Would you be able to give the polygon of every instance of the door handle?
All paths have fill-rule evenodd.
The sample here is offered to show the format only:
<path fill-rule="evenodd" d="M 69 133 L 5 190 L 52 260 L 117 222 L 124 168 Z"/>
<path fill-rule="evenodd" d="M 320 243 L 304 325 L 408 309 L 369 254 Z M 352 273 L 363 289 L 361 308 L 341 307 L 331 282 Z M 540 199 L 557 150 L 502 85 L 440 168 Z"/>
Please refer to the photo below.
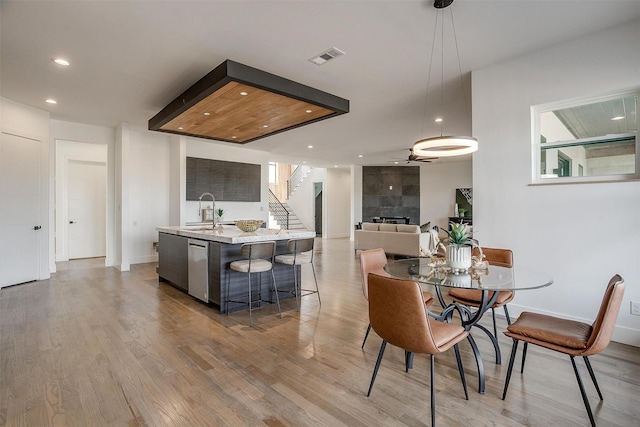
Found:
<path fill-rule="evenodd" d="M 77 222 L 74 221 L 69 221 L 69 224 L 73 224 Z"/>
<path fill-rule="evenodd" d="M 34 225 L 33 230 L 37 230 L 36 231 L 41 229 L 41 226 L 35 226 Z"/>

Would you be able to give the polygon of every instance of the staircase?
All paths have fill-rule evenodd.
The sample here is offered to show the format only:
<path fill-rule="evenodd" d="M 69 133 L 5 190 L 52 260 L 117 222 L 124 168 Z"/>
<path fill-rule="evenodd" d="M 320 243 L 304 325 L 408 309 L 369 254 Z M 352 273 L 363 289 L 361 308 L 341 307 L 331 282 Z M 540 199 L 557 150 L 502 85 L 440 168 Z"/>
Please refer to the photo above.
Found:
<path fill-rule="evenodd" d="M 281 224 L 277 217 L 276 220 L 280 226 L 284 229 L 295 230 L 306 230 L 306 227 L 302 223 L 293 210 L 289 206 L 286 202 L 281 204 L 286 208 L 289 213 L 289 223 L 287 228 L 285 224 Z"/>
<path fill-rule="evenodd" d="M 306 230 L 306 228 L 293 211 L 286 203 L 280 202 L 273 192 L 269 189 L 269 214 L 274 218 L 281 229 L 298 230 Z"/>

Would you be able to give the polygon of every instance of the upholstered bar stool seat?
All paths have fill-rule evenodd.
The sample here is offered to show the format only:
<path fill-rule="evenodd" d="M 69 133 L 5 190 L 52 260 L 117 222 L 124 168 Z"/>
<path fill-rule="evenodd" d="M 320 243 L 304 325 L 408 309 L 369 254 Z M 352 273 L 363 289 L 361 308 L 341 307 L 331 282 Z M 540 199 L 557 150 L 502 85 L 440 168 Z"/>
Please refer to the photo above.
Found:
<path fill-rule="evenodd" d="M 317 293 L 319 304 L 321 303 L 318 284 L 313 261 L 314 246 L 315 238 L 302 238 L 298 239 L 292 239 L 287 242 L 287 246 L 290 253 L 275 256 L 275 262 L 286 265 L 292 266 L 294 277 L 294 293 L 296 297 L 296 305 L 298 312 L 300 309 L 300 301 L 301 297 L 311 294 Z M 301 271 L 301 265 L 310 264 L 312 270 L 315 283 L 315 290 L 311 289 L 302 289 L 302 286 L 298 279 L 297 269 Z"/>
<path fill-rule="evenodd" d="M 228 306 L 229 303 L 243 303 L 248 305 L 249 309 L 249 321 L 251 327 L 252 325 L 252 312 L 254 303 L 271 302 L 263 299 L 261 295 L 261 280 L 258 280 L 258 299 L 254 301 L 252 294 L 252 283 L 251 276 L 256 273 L 271 272 L 273 287 L 275 294 L 280 318 L 282 318 L 276 281 L 273 271 L 273 264 L 276 245 L 276 241 L 269 241 L 265 242 L 246 243 L 241 246 L 241 255 L 245 258 L 231 262 L 229 266 L 230 270 L 247 274 L 248 294 L 247 300 L 234 300 L 227 298 L 227 314 L 229 313 Z M 227 286 L 227 296 L 229 289 L 230 275 L 228 275 Z"/>
<path fill-rule="evenodd" d="M 243 260 L 235 261 L 230 264 L 230 269 L 240 272 L 247 273 L 251 272 L 252 273 L 266 272 L 272 270 L 272 263 L 268 261 L 259 259 L 252 260 Z"/>

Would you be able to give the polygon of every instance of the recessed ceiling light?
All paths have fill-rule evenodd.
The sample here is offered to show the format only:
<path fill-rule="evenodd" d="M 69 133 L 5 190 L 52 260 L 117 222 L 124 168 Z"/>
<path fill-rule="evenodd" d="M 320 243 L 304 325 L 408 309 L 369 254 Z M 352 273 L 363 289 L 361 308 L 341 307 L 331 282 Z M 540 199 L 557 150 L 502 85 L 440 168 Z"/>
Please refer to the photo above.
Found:
<path fill-rule="evenodd" d="M 46 102 L 50 104 L 57 104 L 57 101 L 53 99 L 46 99 Z"/>
<path fill-rule="evenodd" d="M 396 161 L 393 163 L 396 164 L 396 165 L 400 163 Z"/>
<path fill-rule="evenodd" d="M 237 136 L 233 135 L 235 136 L 232 136 L 232 139 L 237 139 Z"/>
<path fill-rule="evenodd" d="M 69 66 L 70 64 L 67 60 L 60 58 L 59 58 L 52 59 L 54 63 L 55 63 L 62 66 Z"/>
<path fill-rule="evenodd" d="M 361 154 L 357 156 L 360 158 L 361 158 L 364 156 Z"/>
<path fill-rule="evenodd" d="M 185 128 L 182 127 L 178 127 L 178 130 L 182 130 Z"/>
<path fill-rule="evenodd" d="M 436 118 L 435 121 L 436 122 L 438 123 L 443 122 L 443 119 L 441 118 Z"/>
<path fill-rule="evenodd" d="M 205 116 L 208 116 L 212 113 L 207 112 L 204 113 Z"/>
<path fill-rule="evenodd" d="M 308 162 L 304 161 L 301 163 L 305 164 Z"/>
<path fill-rule="evenodd" d="M 334 168 L 337 168 L 338 166 L 339 165 L 334 165 Z"/>
<path fill-rule="evenodd" d="M 245 96 L 249 95 L 248 94 L 246 91 L 242 91 L 241 93 L 240 91 L 240 95 Z"/>
<path fill-rule="evenodd" d="M 617 116 L 610 119 L 613 121 L 615 121 L 625 119 L 625 116 Z"/>
<path fill-rule="evenodd" d="M 268 126 L 270 125 L 266 125 L 266 124 L 261 127 L 266 128 L 270 127 Z"/>
<path fill-rule="evenodd" d="M 308 145 L 308 147 L 306 148 L 312 149 L 313 147 L 313 145 Z"/>
<path fill-rule="evenodd" d="M 312 113 L 312 110 L 308 109 L 304 112 L 308 113 Z"/>

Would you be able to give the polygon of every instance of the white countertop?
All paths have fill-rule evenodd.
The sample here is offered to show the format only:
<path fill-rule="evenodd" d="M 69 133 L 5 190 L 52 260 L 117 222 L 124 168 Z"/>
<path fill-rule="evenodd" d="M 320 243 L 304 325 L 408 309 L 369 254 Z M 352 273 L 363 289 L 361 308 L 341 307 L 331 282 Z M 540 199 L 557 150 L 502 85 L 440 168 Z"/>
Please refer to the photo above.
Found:
<path fill-rule="evenodd" d="M 155 227 L 158 232 L 182 236 L 197 239 L 233 244 L 277 240 L 286 240 L 294 238 L 301 238 L 316 237 L 315 231 L 301 230 L 288 230 L 260 228 L 253 232 L 245 232 L 241 230 L 234 225 L 219 225 L 214 229 L 209 225 L 205 226 L 200 225 L 196 226 L 175 226 Z"/>

